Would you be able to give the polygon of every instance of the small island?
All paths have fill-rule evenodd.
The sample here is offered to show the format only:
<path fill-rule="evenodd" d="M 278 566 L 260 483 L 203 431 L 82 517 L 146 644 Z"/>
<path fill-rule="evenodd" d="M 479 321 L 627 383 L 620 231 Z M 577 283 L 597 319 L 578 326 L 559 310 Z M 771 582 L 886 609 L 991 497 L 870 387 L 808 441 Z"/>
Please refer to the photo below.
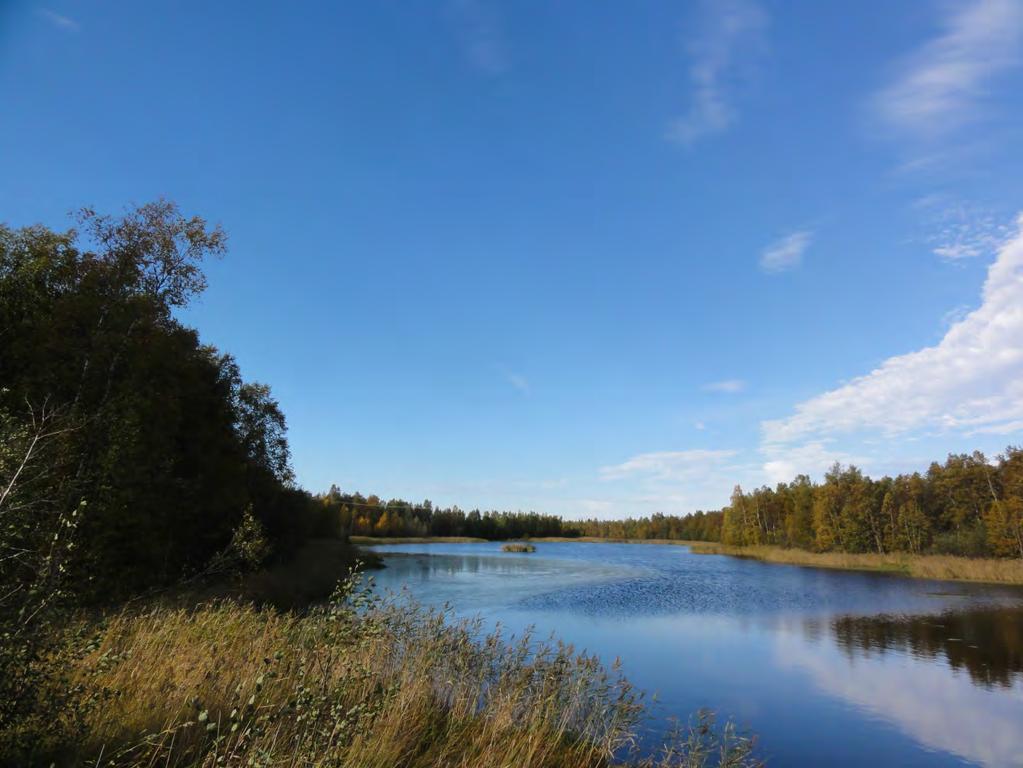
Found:
<path fill-rule="evenodd" d="M 501 551 L 505 552 L 528 553 L 536 552 L 536 547 L 530 543 L 516 542 L 502 544 Z"/>

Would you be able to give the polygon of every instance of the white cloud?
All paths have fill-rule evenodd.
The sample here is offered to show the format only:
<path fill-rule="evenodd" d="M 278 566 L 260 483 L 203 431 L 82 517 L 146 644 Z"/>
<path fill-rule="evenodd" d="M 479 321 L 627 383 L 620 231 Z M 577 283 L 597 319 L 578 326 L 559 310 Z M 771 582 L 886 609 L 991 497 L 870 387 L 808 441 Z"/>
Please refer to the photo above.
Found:
<path fill-rule="evenodd" d="M 876 108 L 882 119 L 898 131 L 916 138 L 936 139 L 984 116 L 990 83 L 999 74 L 1020 63 L 1019 43 L 1023 36 L 1023 4 L 1016 0 L 973 0 L 951 5 L 954 10 L 944 21 L 942 34 L 927 43 L 906 60 L 896 81 L 876 96 Z"/>
<path fill-rule="evenodd" d="M 727 460 L 737 455 L 736 450 L 724 450 L 692 449 L 690 450 L 654 452 L 640 454 L 629 459 L 621 464 L 602 467 L 599 473 L 604 480 L 618 480 L 630 477 L 643 477 L 648 479 L 677 481 L 703 477 L 709 470 L 718 468 Z"/>
<path fill-rule="evenodd" d="M 480 72 L 493 76 L 505 73 L 511 67 L 499 17 L 495 9 L 484 0 L 450 0 L 449 11 L 465 56 L 471 65 Z"/>
<path fill-rule="evenodd" d="M 775 273 L 790 270 L 799 266 L 802 262 L 803 255 L 812 242 L 813 233 L 807 230 L 801 230 L 792 233 L 773 243 L 762 252 L 759 262 L 761 269 L 766 272 Z"/>
<path fill-rule="evenodd" d="M 745 381 L 738 379 L 727 379 L 725 380 L 711 382 L 703 385 L 703 390 L 710 392 L 733 394 L 739 393 L 745 390 L 747 385 Z"/>
<path fill-rule="evenodd" d="M 890 437 L 915 430 L 956 431 L 962 434 L 1007 434 L 1017 431 L 1023 418 L 1023 216 L 1019 217 L 1017 234 L 1002 246 L 988 271 L 980 306 L 952 325 L 938 344 L 885 360 L 877 369 L 840 387 L 796 405 L 794 414 L 785 419 L 762 422 L 764 451 L 791 450 L 796 444 L 819 442 L 844 434 L 871 432 Z"/>
<path fill-rule="evenodd" d="M 714 3 L 705 0 L 703 17 L 696 34 L 690 37 L 687 48 L 691 58 L 689 77 L 692 87 L 691 103 L 688 112 L 672 121 L 667 132 L 667 138 L 689 146 L 699 139 L 726 130 L 736 120 L 736 111 L 731 102 L 736 81 L 742 73 L 742 65 L 761 52 L 764 47 L 763 40 L 768 21 L 767 13 L 751 0 L 720 0 Z"/>
<path fill-rule="evenodd" d="M 602 467 L 599 472 L 600 478 L 609 490 L 601 496 L 614 502 L 612 518 L 655 513 L 686 514 L 698 509 L 716 509 L 726 503 L 736 482 L 745 482 L 750 476 L 751 467 L 741 462 L 739 451 L 728 449 L 690 449 L 678 451 L 664 451 L 639 454 L 620 464 Z"/>
<path fill-rule="evenodd" d="M 814 441 L 806 444 L 795 446 L 784 446 L 772 445 L 763 450 L 767 459 L 762 468 L 768 482 L 772 485 L 783 482 L 791 482 L 797 475 L 804 474 L 814 477 L 821 475 L 835 463 L 850 464 L 862 467 L 868 464 L 869 460 L 863 457 L 855 456 L 835 448 L 822 441 Z"/>
<path fill-rule="evenodd" d="M 55 26 L 70 31 L 77 31 L 79 28 L 79 23 L 75 20 L 67 16 L 55 12 L 46 8 L 38 8 L 39 14 Z"/>

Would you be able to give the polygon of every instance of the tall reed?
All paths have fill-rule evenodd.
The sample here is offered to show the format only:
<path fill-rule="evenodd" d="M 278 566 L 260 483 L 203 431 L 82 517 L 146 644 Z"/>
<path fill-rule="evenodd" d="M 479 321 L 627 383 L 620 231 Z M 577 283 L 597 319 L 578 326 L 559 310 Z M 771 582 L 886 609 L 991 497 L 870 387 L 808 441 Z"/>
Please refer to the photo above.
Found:
<path fill-rule="evenodd" d="M 672 736 L 658 755 L 639 758 L 638 739 L 646 718 L 642 699 L 615 666 L 607 670 L 595 659 L 559 642 L 538 642 L 530 635 L 509 639 L 500 631 L 484 632 L 480 621 L 455 621 L 449 613 L 424 609 L 406 601 L 381 603 L 348 581 L 327 606 L 302 615 L 220 601 L 191 609 L 160 607 L 114 615 L 96 625 L 81 625 L 59 662 L 76 697 L 72 706 L 56 714 L 45 732 L 36 733 L 31 760 L 51 759 L 60 764 L 179 768 L 227 766 L 462 766 L 581 768 L 614 765 L 701 766 L 712 760 L 727 766 L 753 765 L 750 742 L 727 728 L 722 734 L 702 720 Z"/>
<path fill-rule="evenodd" d="M 950 555 L 895 553 L 882 554 L 872 553 L 816 552 L 801 549 L 762 545 L 738 547 L 714 543 L 694 542 L 689 545 L 695 554 L 721 554 L 761 560 L 767 562 L 853 570 L 872 570 L 896 573 L 917 578 L 970 581 L 1010 584 L 1023 584 L 1023 559 L 970 558 Z"/>

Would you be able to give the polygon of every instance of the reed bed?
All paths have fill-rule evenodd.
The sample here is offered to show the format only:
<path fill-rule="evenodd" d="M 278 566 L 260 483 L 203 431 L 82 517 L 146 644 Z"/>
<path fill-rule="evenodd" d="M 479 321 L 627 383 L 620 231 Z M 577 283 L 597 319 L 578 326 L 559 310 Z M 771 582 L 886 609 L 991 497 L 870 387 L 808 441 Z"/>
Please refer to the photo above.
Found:
<path fill-rule="evenodd" d="M 536 551 L 536 547 L 529 543 L 513 542 L 502 545 L 501 549 L 503 552 L 518 553 L 531 553 Z"/>
<path fill-rule="evenodd" d="M 382 604 L 348 581 L 327 606 L 302 615 L 225 600 L 189 609 L 158 606 L 76 626 L 53 668 L 61 671 L 53 686 L 73 692 L 58 713 L 38 719 L 14 741 L 0 741 L 3 756 L 20 755 L 12 764 L 100 765 L 116 767 L 214 768 L 220 766 L 503 767 L 577 768 L 618 765 L 653 766 L 754 765 L 751 742 L 729 726 L 719 732 L 705 717 L 669 736 L 659 754 L 637 757 L 638 736 L 646 721 L 642 698 L 615 667 L 609 669 L 566 644 L 484 632 L 478 621 L 453 621 L 447 613 L 424 609 L 406 601 Z"/>
<path fill-rule="evenodd" d="M 711 543 L 695 542 L 690 544 L 691 550 L 698 554 L 719 554 L 756 559 L 767 562 L 826 568 L 891 572 L 917 578 L 968 581 L 1023 585 L 1023 559 L 970 558 L 947 555 L 917 555 L 906 553 L 877 554 L 872 553 L 813 552 L 801 549 L 770 546 L 754 546 L 740 547 Z"/>

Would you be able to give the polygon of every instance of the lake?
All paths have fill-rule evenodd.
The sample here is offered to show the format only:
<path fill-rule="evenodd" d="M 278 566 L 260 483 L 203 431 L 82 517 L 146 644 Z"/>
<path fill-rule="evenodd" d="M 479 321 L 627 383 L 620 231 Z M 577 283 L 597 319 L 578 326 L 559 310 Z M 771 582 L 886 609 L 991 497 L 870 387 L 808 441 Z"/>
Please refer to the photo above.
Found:
<path fill-rule="evenodd" d="M 667 545 L 540 542 L 534 554 L 501 553 L 499 543 L 382 545 L 372 548 L 384 556 L 387 568 L 373 573 L 379 592 L 408 590 L 420 603 L 450 606 L 458 616 L 479 616 L 519 634 L 532 625 L 541 636 L 551 633 L 610 662 L 619 656 L 628 679 L 657 698 L 653 715 L 666 726 L 669 716 L 686 718 L 704 706 L 757 735 L 760 754 L 772 765 L 1023 766 L 1023 589 L 908 579 L 888 575 L 803 568 L 711 555 L 694 555 L 685 546 Z"/>

